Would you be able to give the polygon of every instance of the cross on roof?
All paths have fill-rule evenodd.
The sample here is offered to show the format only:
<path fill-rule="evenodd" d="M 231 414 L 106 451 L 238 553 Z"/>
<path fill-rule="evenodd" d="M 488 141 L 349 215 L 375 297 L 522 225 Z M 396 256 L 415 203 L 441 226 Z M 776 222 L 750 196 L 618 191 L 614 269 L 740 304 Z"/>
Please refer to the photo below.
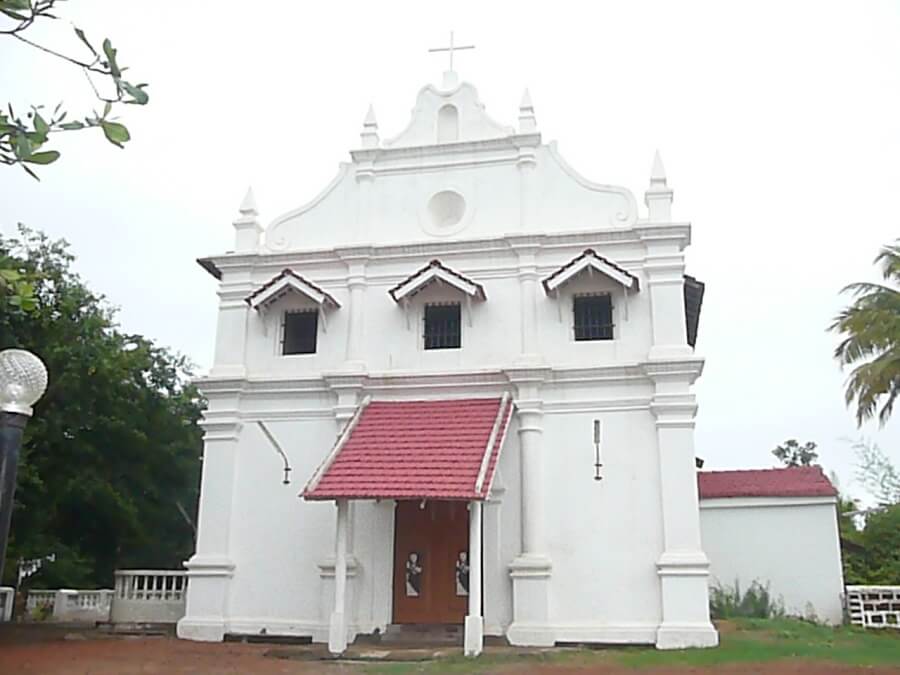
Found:
<path fill-rule="evenodd" d="M 434 48 L 430 48 L 428 52 L 449 52 L 449 71 L 453 71 L 453 57 L 454 51 L 460 50 L 475 49 L 474 45 L 455 46 L 454 41 L 454 32 L 450 31 L 450 41 L 448 47 Z"/>

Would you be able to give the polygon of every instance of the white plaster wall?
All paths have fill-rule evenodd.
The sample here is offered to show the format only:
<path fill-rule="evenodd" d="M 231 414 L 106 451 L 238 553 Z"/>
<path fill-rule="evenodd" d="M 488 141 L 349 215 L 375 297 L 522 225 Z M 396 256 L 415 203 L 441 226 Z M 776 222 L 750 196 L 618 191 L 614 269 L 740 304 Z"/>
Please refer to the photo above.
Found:
<path fill-rule="evenodd" d="M 835 503 L 833 499 L 810 500 L 806 499 L 706 499 L 701 502 L 700 515 L 703 545 L 711 564 L 711 582 L 731 587 L 738 579 L 743 591 L 755 580 L 769 585 L 773 595 L 782 599 L 787 613 L 800 616 L 814 616 L 821 620 L 836 624 L 842 621 L 841 597 L 843 582 Z"/>
<path fill-rule="evenodd" d="M 545 414 L 546 525 L 550 556 L 553 562 L 551 616 L 561 640 L 576 639 L 578 632 L 597 634 L 607 628 L 609 641 L 632 640 L 639 636 L 651 642 L 661 614 L 659 583 L 655 564 L 662 551 L 661 509 L 654 423 L 648 409 L 618 412 L 601 410 Z M 602 420 L 603 480 L 594 481 L 593 418 Z"/>

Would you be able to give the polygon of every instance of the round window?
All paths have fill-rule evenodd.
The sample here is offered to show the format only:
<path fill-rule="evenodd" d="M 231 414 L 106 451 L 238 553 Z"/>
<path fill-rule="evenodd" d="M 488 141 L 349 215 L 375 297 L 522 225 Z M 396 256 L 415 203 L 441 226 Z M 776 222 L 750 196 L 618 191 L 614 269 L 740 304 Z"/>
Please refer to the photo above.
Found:
<path fill-rule="evenodd" d="M 461 222 L 466 212 L 466 203 L 461 194 L 451 190 L 445 190 L 435 194 L 430 198 L 427 208 L 429 218 L 433 227 L 439 230 L 452 228 Z"/>

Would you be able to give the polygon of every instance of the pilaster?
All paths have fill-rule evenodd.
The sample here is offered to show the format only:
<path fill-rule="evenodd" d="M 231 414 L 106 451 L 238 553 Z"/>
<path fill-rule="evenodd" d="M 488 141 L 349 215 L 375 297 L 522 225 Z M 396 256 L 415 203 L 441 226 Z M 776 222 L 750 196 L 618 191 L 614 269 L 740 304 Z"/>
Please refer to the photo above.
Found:
<path fill-rule="evenodd" d="M 185 616 L 178 622 L 177 633 L 180 638 L 201 641 L 222 641 L 226 630 L 230 584 L 235 568 L 231 555 L 231 543 L 232 515 L 239 435 L 242 425 L 235 412 L 210 410 L 205 413 L 201 425 L 204 430 L 204 445 L 201 490 L 198 518 L 198 535 L 195 554 L 185 564 L 189 580 Z"/>
<path fill-rule="evenodd" d="M 545 368 L 523 368 L 506 370 L 507 376 L 517 389 L 516 410 L 521 458 L 521 493 L 522 553 L 510 564 L 510 575 L 513 585 L 513 621 L 507 632 L 507 638 L 513 645 L 552 646 L 556 640 L 550 625 L 550 582 L 552 567 L 545 537 L 545 518 L 543 456 L 543 404 L 541 396 L 541 385 L 551 372 Z"/>
<path fill-rule="evenodd" d="M 539 291 L 539 275 L 537 267 L 537 255 L 541 246 L 541 238 L 533 236 L 518 236 L 509 238 L 509 244 L 518 256 L 518 275 L 520 290 L 520 352 L 516 360 L 516 364 L 537 365 L 543 361 L 539 347 L 537 312 L 537 302 Z"/>
<path fill-rule="evenodd" d="M 242 378 L 246 376 L 245 366 L 247 335 L 250 309 L 244 299 L 254 290 L 250 277 L 250 266 L 230 269 L 221 282 L 217 293 L 219 298 L 219 309 L 217 318 L 216 339 L 213 365 L 210 371 L 210 377 L 221 377 Z"/>
<path fill-rule="evenodd" d="M 697 403 L 689 388 L 702 370 L 702 359 L 690 359 L 678 362 L 644 364 L 645 372 L 654 381 L 655 393 L 650 404 L 655 420 L 659 459 L 664 549 L 656 565 L 660 580 L 662 619 L 657 635 L 657 648 L 664 649 L 716 646 L 719 636 L 710 622 L 708 600 L 709 562 L 701 547 L 698 492 L 693 439 Z"/>
<path fill-rule="evenodd" d="M 346 359 L 343 370 L 353 372 L 365 372 L 367 367 L 365 359 L 365 307 L 367 286 L 366 275 L 366 264 L 371 255 L 371 247 L 350 247 L 336 250 L 339 257 L 347 264 L 347 281 L 350 292 L 350 313 L 346 354 Z"/>

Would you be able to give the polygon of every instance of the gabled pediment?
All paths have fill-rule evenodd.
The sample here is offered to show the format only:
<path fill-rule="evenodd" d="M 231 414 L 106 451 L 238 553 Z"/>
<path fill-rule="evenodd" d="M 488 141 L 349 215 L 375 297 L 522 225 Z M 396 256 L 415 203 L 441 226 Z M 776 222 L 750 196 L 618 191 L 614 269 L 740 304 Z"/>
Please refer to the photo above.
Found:
<path fill-rule="evenodd" d="M 627 290 L 639 291 L 639 281 L 637 277 L 606 258 L 598 254 L 592 249 L 586 249 L 584 252 L 556 270 L 542 282 L 545 290 L 548 295 L 557 290 L 583 273 L 599 273 L 620 284 Z"/>
<path fill-rule="evenodd" d="M 444 265 L 438 260 L 432 260 L 429 264 L 414 273 L 388 291 L 395 302 L 400 303 L 410 298 L 427 286 L 436 282 L 440 282 L 457 290 L 468 298 L 485 300 L 486 296 L 483 287 L 476 282 Z"/>
<path fill-rule="evenodd" d="M 341 306 L 334 297 L 310 281 L 289 269 L 285 269 L 249 296 L 245 300 L 251 307 L 257 310 L 263 310 L 287 294 L 296 293 L 315 303 L 321 308 L 337 309 Z"/>

